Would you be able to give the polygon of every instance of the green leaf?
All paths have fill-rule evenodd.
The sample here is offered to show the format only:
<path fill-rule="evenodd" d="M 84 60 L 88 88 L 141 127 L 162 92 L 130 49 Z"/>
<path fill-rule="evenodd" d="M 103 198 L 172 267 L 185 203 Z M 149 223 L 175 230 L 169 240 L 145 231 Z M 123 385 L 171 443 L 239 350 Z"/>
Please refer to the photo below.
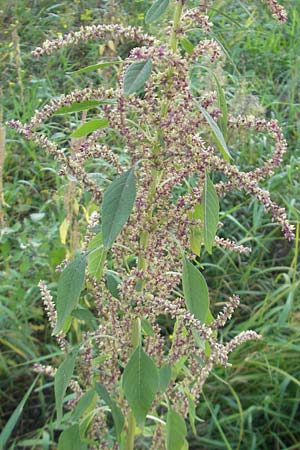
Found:
<path fill-rule="evenodd" d="M 102 242 L 102 234 L 103 233 L 99 232 L 92 238 L 88 245 L 88 250 L 90 251 L 95 249 L 100 246 L 101 246 Z"/>
<path fill-rule="evenodd" d="M 79 428 L 78 424 L 75 424 L 63 431 L 60 435 L 58 443 L 58 450 L 86 450 L 87 448 L 86 444 L 82 443 L 80 436 Z"/>
<path fill-rule="evenodd" d="M 109 186 L 104 193 L 102 207 L 102 229 L 103 243 L 105 248 L 108 249 L 112 246 L 116 238 L 121 231 L 124 225 L 127 221 L 133 208 L 136 195 L 136 189 L 134 172 L 134 168 L 132 168 L 115 179 Z"/>
<path fill-rule="evenodd" d="M 184 371 L 185 365 L 186 359 L 187 361 L 187 356 L 181 356 L 172 366 L 172 372 L 171 377 L 174 381 L 176 379 L 179 374 L 183 371 Z"/>
<path fill-rule="evenodd" d="M 95 401 L 95 397 L 97 397 L 95 390 L 91 389 L 89 390 L 83 394 L 76 406 L 72 414 L 72 420 L 77 421 Z"/>
<path fill-rule="evenodd" d="M 57 413 L 57 420 L 59 424 L 62 418 L 63 406 L 63 402 L 66 391 L 73 374 L 74 370 L 76 357 L 78 353 L 79 349 L 78 347 L 72 350 L 61 364 L 57 370 L 54 381 L 55 400 Z"/>
<path fill-rule="evenodd" d="M 38 379 L 40 375 L 38 375 L 34 380 L 33 382 L 23 397 L 21 401 L 16 408 L 6 424 L 2 430 L 0 436 L 0 450 L 4 449 L 6 444 L 9 439 L 11 434 L 17 423 L 23 411 L 25 405 L 32 391 L 35 386 Z"/>
<path fill-rule="evenodd" d="M 218 99 L 218 104 L 220 109 L 222 113 L 222 115 L 218 120 L 219 125 L 224 137 L 226 138 L 227 132 L 227 118 L 228 116 L 226 99 L 222 87 L 217 78 L 215 74 L 214 73 L 214 77 L 217 85 Z"/>
<path fill-rule="evenodd" d="M 84 285 L 86 262 L 86 255 L 81 255 L 68 264 L 59 277 L 58 286 L 57 302 L 56 306 L 57 312 L 57 322 L 53 332 L 56 334 L 62 330 L 66 319 L 71 313 L 77 307 L 81 291 Z"/>
<path fill-rule="evenodd" d="M 118 299 L 119 299 L 119 292 L 118 287 L 121 283 L 122 282 L 117 273 L 109 270 L 109 271 L 106 272 L 106 285 L 108 289 L 112 296 Z"/>
<path fill-rule="evenodd" d="M 101 279 L 107 254 L 106 250 L 104 250 L 102 239 L 102 233 L 100 232 L 95 236 L 93 237 L 88 246 L 88 251 L 90 251 L 87 257 L 88 265 L 88 270 L 89 274 L 97 280 Z"/>
<path fill-rule="evenodd" d="M 184 445 L 183 445 L 181 450 L 189 450 L 189 444 L 187 440 L 185 440 L 184 443 Z"/>
<path fill-rule="evenodd" d="M 205 320 L 205 324 L 208 325 L 209 325 L 215 320 L 210 310 L 209 309 Z M 208 342 L 206 341 L 205 340 L 204 347 L 206 356 L 209 357 L 211 353 L 211 348 Z M 212 336 L 216 338 L 218 334 L 218 332 L 217 330 L 213 332 Z"/>
<path fill-rule="evenodd" d="M 143 88 L 145 83 L 148 79 L 150 75 L 152 67 L 152 63 L 151 59 L 143 61 L 137 61 L 132 63 L 126 70 L 124 77 L 124 94 L 129 95 L 139 91 Z"/>
<path fill-rule="evenodd" d="M 55 115 L 59 115 L 83 111 L 95 108 L 101 104 L 103 103 L 103 101 L 95 100 L 86 100 L 88 101 L 76 102 L 69 106 L 65 106 L 58 109 L 55 113 Z"/>
<path fill-rule="evenodd" d="M 79 73 L 85 73 L 96 70 L 100 68 L 107 67 L 123 63 L 123 61 L 120 61 L 117 60 L 113 61 L 107 61 L 101 62 L 97 64 L 84 67 L 75 71 L 69 72 L 72 73 L 72 74 L 75 73 L 81 74 Z"/>
<path fill-rule="evenodd" d="M 190 232 L 190 242 L 191 250 L 198 256 L 200 256 L 201 246 L 201 245 L 203 241 L 203 230 L 202 225 L 191 225 Z M 195 219 L 203 221 L 203 208 L 201 204 L 196 204 L 193 210 L 189 214 L 189 218 L 192 219 L 190 220 Z"/>
<path fill-rule="evenodd" d="M 208 311 L 209 307 L 209 299 L 208 288 L 205 280 L 203 276 L 199 270 L 184 256 L 183 259 L 183 290 L 186 304 L 188 309 L 195 317 L 197 319 L 204 323 L 207 316 Z"/>
<path fill-rule="evenodd" d="M 124 418 L 121 410 L 117 405 L 111 398 L 108 392 L 105 387 L 101 384 L 97 382 L 95 384 L 95 388 L 97 392 L 99 395 L 109 407 L 110 408 L 114 423 L 118 442 L 120 442 L 121 437 L 121 433 L 123 429 L 124 425 Z"/>
<path fill-rule="evenodd" d="M 166 434 L 166 450 L 183 450 L 186 442 L 185 438 L 187 433 L 186 425 L 184 420 L 182 416 L 178 413 L 172 410 L 169 410 L 167 415 Z"/>
<path fill-rule="evenodd" d="M 194 400 L 190 394 L 187 394 L 188 398 L 188 407 L 189 421 L 194 435 L 197 435 L 197 433 L 195 425 L 196 411 L 195 404 Z"/>
<path fill-rule="evenodd" d="M 216 143 L 221 153 L 225 160 L 229 161 L 231 158 L 231 156 L 228 149 L 223 135 L 220 129 L 217 124 L 207 111 L 198 103 L 197 104 L 199 109 L 205 118 L 210 127 Z"/>
<path fill-rule="evenodd" d="M 159 369 L 159 392 L 164 393 L 167 388 L 169 384 L 171 378 L 171 374 L 172 374 L 170 366 L 166 364 Z"/>
<path fill-rule="evenodd" d="M 106 261 L 107 252 L 104 248 L 102 244 L 101 246 L 97 248 L 90 253 L 89 253 L 87 258 L 88 262 L 88 270 L 89 274 L 97 280 L 100 280 L 102 276 L 104 267 L 105 259 Z"/>
<path fill-rule="evenodd" d="M 96 321 L 97 319 L 89 309 L 80 307 L 72 311 L 71 315 L 79 320 L 83 321 L 87 323 L 91 323 Z"/>
<path fill-rule="evenodd" d="M 190 235 L 190 246 L 192 251 L 198 256 L 200 256 L 201 246 L 203 237 L 203 233 L 201 228 L 198 226 L 193 226 L 195 225 L 191 226 Z"/>
<path fill-rule="evenodd" d="M 156 0 L 147 12 L 145 18 L 145 23 L 150 23 L 156 20 L 165 12 L 168 7 L 169 3 L 169 0 Z"/>
<path fill-rule="evenodd" d="M 159 387 L 159 381 L 158 370 L 153 361 L 143 350 L 141 346 L 138 346 L 132 355 L 127 365 L 124 370 L 122 383 L 125 396 L 132 410 L 138 425 L 141 429 L 143 427 L 146 416 L 150 408 Z"/>
<path fill-rule="evenodd" d="M 145 335 L 152 336 L 152 337 L 155 336 L 155 333 L 150 323 L 147 319 L 142 319 L 141 322 L 141 326 L 143 331 Z"/>
<path fill-rule="evenodd" d="M 70 135 L 73 138 L 78 138 L 83 137 L 92 132 L 105 127 L 109 124 L 108 120 L 103 118 L 101 119 L 94 119 L 87 122 L 82 125 Z"/>
<path fill-rule="evenodd" d="M 188 54 L 192 55 L 195 47 L 194 46 L 187 38 L 182 38 L 180 41 L 181 44 L 183 48 Z"/>
<path fill-rule="evenodd" d="M 214 185 L 210 179 L 208 174 L 206 172 L 204 186 L 202 198 L 203 214 L 204 228 L 204 244 L 207 251 L 211 254 L 212 252 L 212 248 L 216 234 L 219 220 L 219 202 L 217 194 Z"/>

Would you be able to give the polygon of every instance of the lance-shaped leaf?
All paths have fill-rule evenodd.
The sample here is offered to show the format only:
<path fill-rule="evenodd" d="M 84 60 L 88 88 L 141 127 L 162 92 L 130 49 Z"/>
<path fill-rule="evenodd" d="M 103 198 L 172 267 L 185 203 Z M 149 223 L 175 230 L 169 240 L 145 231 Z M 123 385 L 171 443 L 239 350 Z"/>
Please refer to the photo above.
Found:
<path fill-rule="evenodd" d="M 57 413 L 57 420 L 59 424 L 62 418 L 63 404 L 64 397 L 68 386 L 73 374 L 74 369 L 75 365 L 75 360 L 79 350 L 78 346 L 72 350 L 61 364 L 57 370 L 54 381 L 55 400 Z"/>
<path fill-rule="evenodd" d="M 117 405 L 114 400 L 112 400 L 108 392 L 105 387 L 101 384 L 97 382 L 95 384 L 95 388 L 100 397 L 101 397 L 110 409 L 114 423 L 117 437 L 118 441 L 120 442 L 121 437 L 121 433 L 123 429 L 124 423 L 124 418 L 121 410 Z"/>
<path fill-rule="evenodd" d="M 219 202 L 217 194 L 214 185 L 210 179 L 208 173 L 206 173 L 203 192 L 202 199 L 203 212 L 204 232 L 204 244 L 207 251 L 211 254 L 212 252 L 212 247 L 216 235 L 219 219 Z"/>
<path fill-rule="evenodd" d="M 164 393 L 167 388 L 169 384 L 171 378 L 171 374 L 172 374 L 170 366 L 166 364 L 159 368 L 159 392 Z"/>
<path fill-rule="evenodd" d="M 70 135 L 73 138 L 78 138 L 83 137 L 99 129 L 104 128 L 108 125 L 108 121 L 109 120 L 101 118 L 103 119 L 94 119 L 87 122 L 82 125 Z"/>
<path fill-rule="evenodd" d="M 38 380 L 40 376 L 41 375 L 38 375 L 33 382 L 25 394 L 20 402 L 15 409 L 3 428 L 0 434 L 0 449 L 2 450 L 9 447 L 5 447 L 11 435 L 23 412 L 24 407 L 30 395 Z"/>
<path fill-rule="evenodd" d="M 184 420 L 182 416 L 178 413 L 172 410 L 169 410 L 167 415 L 166 434 L 166 450 L 182 450 L 185 448 L 186 442 L 185 438 L 187 433 L 186 425 Z"/>
<path fill-rule="evenodd" d="M 102 207 L 102 236 L 104 248 L 109 249 L 122 229 L 129 217 L 133 207 L 136 195 L 136 188 L 134 172 L 134 168 L 131 169 L 119 176 L 112 182 L 104 193 Z"/>
<path fill-rule="evenodd" d="M 95 108 L 100 105 L 104 102 L 100 100 L 87 100 L 80 102 L 76 102 L 69 106 L 64 106 L 58 109 L 55 113 L 55 115 L 59 115 L 72 113 L 75 112 L 79 112 Z"/>
<path fill-rule="evenodd" d="M 82 288 L 83 288 L 85 277 L 86 259 L 86 255 L 81 255 L 68 264 L 59 277 L 58 286 L 57 305 L 56 303 L 57 315 L 57 322 L 53 333 L 56 334 L 62 330 L 65 320 L 77 306 Z"/>
<path fill-rule="evenodd" d="M 190 230 L 190 240 L 191 250 L 198 256 L 200 256 L 201 244 L 202 246 L 203 238 L 203 229 L 202 225 L 198 224 L 200 225 L 191 225 Z M 201 204 L 196 204 L 194 208 L 190 213 L 189 211 L 189 218 L 191 219 L 195 219 L 203 221 L 203 208 Z"/>
<path fill-rule="evenodd" d="M 95 391 L 96 390 L 90 389 L 82 395 L 82 396 L 78 402 L 73 412 L 72 413 L 72 421 L 76 421 L 81 417 L 89 412 L 92 407 L 94 407 L 98 396 L 97 395 Z"/>
<path fill-rule="evenodd" d="M 112 296 L 118 299 L 120 295 L 119 292 L 118 286 L 122 283 L 122 281 L 119 277 L 117 273 L 113 271 L 110 270 L 106 272 L 106 285 L 108 289 Z"/>
<path fill-rule="evenodd" d="M 60 435 L 58 443 L 58 450 L 86 450 L 87 448 L 86 444 L 84 444 L 81 440 L 80 435 L 79 424 L 75 424 L 70 427 L 64 430 Z"/>
<path fill-rule="evenodd" d="M 165 12 L 168 7 L 169 3 L 169 0 L 156 0 L 147 12 L 145 18 L 145 22 L 148 23 L 152 22 L 156 20 Z"/>
<path fill-rule="evenodd" d="M 123 61 L 116 60 L 114 61 L 104 61 L 94 65 L 90 65 L 77 70 L 69 73 L 78 73 L 78 74 L 82 73 L 86 73 L 92 71 L 97 70 L 104 67 L 108 67 L 122 63 Z"/>
<path fill-rule="evenodd" d="M 206 319 L 209 307 L 209 299 L 208 288 L 205 280 L 203 276 L 199 270 L 184 256 L 183 259 L 183 290 L 186 304 L 188 309 L 195 317 L 197 319 L 204 323 Z"/>
<path fill-rule="evenodd" d="M 188 401 L 188 407 L 189 421 L 194 435 L 197 435 L 197 433 L 195 425 L 196 413 L 196 409 L 194 399 L 193 399 L 191 394 L 189 393 L 187 393 Z"/>
<path fill-rule="evenodd" d="M 180 41 L 180 43 L 185 51 L 189 54 L 192 55 L 195 47 L 187 38 L 182 38 Z"/>
<path fill-rule="evenodd" d="M 229 161 L 231 157 L 231 156 L 228 149 L 223 135 L 220 129 L 217 124 L 207 111 L 198 103 L 197 102 L 198 107 L 206 120 L 210 127 L 215 141 L 221 153 L 225 160 Z"/>
<path fill-rule="evenodd" d="M 146 319 L 142 319 L 141 322 L 141 327 L 144 334 L 150 336 L 155 336 L 155 333 L 150 322 Z"/>
<path fill-rule="evenodd" d="M 227 116 L 228 118 L 227 105 L 225 95 L 221 85 L 218 79 L 214 73 L 214 77 L 217 85 L 218 99 L 218 104 L 220 109 L 222 113 L 221 117 L 219 117 L 218 121 L 219 125 L 224 137 L 226 138 L 227 132 Z"/>
<path fill-rule="evenodd" d="M 131 64 L 126 70 L 124 77 L 124 94 L 129 95 L 133 93 L 138 92 L 143 88 L 145 83 L 148 79 L 151 73 L 152 63 L 151 59 L 143 61 L 137 61 Z"/>
<path fill-rule="evenodd" d="M 104 248 L 103 245 L 102 245 L 97 248 L 91 251 L 88 256 L 88 270 L 89 274 L 97 280 L 101 279 L 107 254 L 107 252 Z"/>
<path fill-rule="evenodd" d="M 159 379 L 158 370 L 153 361 L 143 350 L 141 346 L 138 346 L 132 355 L 127 365 L 124 370 L 122 383 L 125 396 L 132 410 L 139 427 L 143 427 L 146 416 L 150 408 L 156 394 L 159 388 Z"/>
<path fill-rule="evenodd" d="M 81 307 L 72 311 L 71 316 L 76 318 L 77 319 L 85 322 L 90 325 L 94 328 L 95 326 L 95 322 L 97 322 L 97 318 L 95 316 L 89 309 L 82 307 Z"/>
<path fill-rule="evenodd" d="M 99 280 L 101 279 L 107 254 L 107 252 L 104 248 L 102 241 L 102 233 L 100 232 L 89 242 L 88 249 L 90 252 L 87 257 L 88 269 L 88 273 L 93 277 Z"/>

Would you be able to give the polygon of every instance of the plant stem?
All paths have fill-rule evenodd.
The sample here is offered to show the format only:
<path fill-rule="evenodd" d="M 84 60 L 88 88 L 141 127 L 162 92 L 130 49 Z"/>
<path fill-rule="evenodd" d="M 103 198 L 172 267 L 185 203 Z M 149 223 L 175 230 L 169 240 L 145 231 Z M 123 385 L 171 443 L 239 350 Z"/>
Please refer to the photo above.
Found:
<path fill-rule="evenodd" d="M 150 206 L 155 196 L 156 190 L 161 178 L 161 171 L 154 168 L 152 170 L 152 180 L 149 189 L 147 200 Z M 142 250 L 145 250 L 147 247 L 149 239 L 149 231 L 143 231 L 140 237 L 140 241 Z M 146 260 L 140 252 L 138 259 L 138 269 L 144 271 L 146 268 L 147 264 Z M 151 205 L 148 214 L 148 221 L 150 221 L 152 217 L 153 213 L 153 209 Z M 139 287 L 138 285 L 139 290 L 142 290 L 144 286 L 144 280 L 139 279 Z"/>
<path fill-rule="evenodd" d="M 170 45 L 171 49 L 175 52 L 177 49 L 178 42 L 176 33 L 180 20 L 183 8 L 183 2 L 184 1 L 180 0 L 178 2 L 177 0 L 177 5 L 175 9 L 173 21 L 173 25 L 170 40 Z"/>
<path fill-rule="evenodd" d="M 177 38 L 176 31 L 178 27 L 180 20 L 183 8 L 184 0 L 178 0 L 177 3 L 174 14 L 172 30 L 170 40 L 170 46 L 173 51 L 176 51 L 177 47 Z M 152 180 L 150 185 L 147 199 L 150 206 L 155 196 L 157 185 L 158 187 L 163 172 L 153 168 L 152 171 Z M 147 247 L 149 239 L 149 231 L 145 231 L 141 233 L 140 240 L 142 250 L 145 250 Z M 142 271 L 146 270 L 147 263 L 145 259 L 141 253 L 140 253 L 138 257 L 138 269 Z M 168 101 L 163 102 L 161 110 L 161 117 L 163 117 L 167 114 L 168 108 Z M 159 130 L 158 132 L 157 142 L 158 146 L 153 149 L 153 154 L 159 154 Z M 139 279 L 137 289 L 142 290 L 144 286 L 144 280 Z M 153 208 L 151 206 L 148 215 L 149 220 L 151 220 L 153 212 Z M 170 73 L 172 73 L 172 69 L 170 69 Z"/>
<path fill-rule="evenodd" d="M 134 444 L 136 425 L 136 420 L 131 410 L 128 415 L 127 422 L 127 427 L 128 425 L 125 445 L 125 449 L 123 450 L 134 450 Z M 141 322 L 140 318 L 138 318 L 134 321 L 133 325 L 131 338 L 132 348 L 132 354 L 138 346 L 141 345 Z"/>
<path fill-rule="evenodd" d="M 170 40 L 170 46 L 174 53 L 177 49 L 177 37 L 176 33 L 180 20 L 183 8 L 183 0 L 179 0 L 175 9 L 173 24 Z M 128 427 L 125 446 L 125 450 L 134 450 L 134 439 L 136 427 L 136 422 L 133 414 L 131 411 L 128 415 L 127 423 Z M 147 200 L 149 204 L 154 200 L 157 188 L 160 182 L 162 174 L 162 170 L 160 170 L 153 168 L 151 173 L 152 178 L 148 193 Z M 137 346 L 141 344 L 141 334 L 140 330 L 141 324 L 139 317 L 133 325 L 132 340 L 133 352 Z M 146 250 L 149 239 L 149 231 L 143 231 L 140 236 L 140 242 L 142 250 Z M 138 257 L 138 269 L 144 271 L 147 266 L 147 262 L 143 255 L 140 253 Z M 168 101 L 162 103 L 161 113 L 161 117 L 163 117 L 167 114 L 168 108 Z M 143 279 L 139 278 L 137 288 L 142 291 L 145 283 Z M 150 205 L 148 216 L 150 222 L 153 214 L 153 207 Z M 160 146 L 158 145 L 153 150 L 153 154 L 159 154 Z M 157 142 L 159 145 L 159 136 L 160 132 L 158 130 L 157 138 Z"/>
<path fill-rule="evenodd" d="M 131 339 L 132 347 L 132 353 L 135 351 L 136 347 L 140 346 L 141 344 L 141 322 L 140 318 L 137 318 L 134 322 L 133 326 Z"/>
<path fill-rule="evenodd" d="M 130 412 L 128 416 L 128 430 L 126 438 L 125 446 L 125 450 L 134 450 L 134 442 L 135 436 L 136 422 L 132 412 Z"/>

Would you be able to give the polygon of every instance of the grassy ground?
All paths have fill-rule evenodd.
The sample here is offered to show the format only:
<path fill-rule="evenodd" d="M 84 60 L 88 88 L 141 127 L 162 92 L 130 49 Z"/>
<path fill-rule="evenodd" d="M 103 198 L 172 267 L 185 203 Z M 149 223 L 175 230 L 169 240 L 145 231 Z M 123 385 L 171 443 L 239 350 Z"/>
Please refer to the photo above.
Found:
<path fill-rule="evenodd" d="M 207 384 L 197 412 L 199 419 L 197 437 L 190 433 L 191 448 L 197 450 L 234 449 L 246 450 L 267 449 L 300 449 L 300 365 L 299 361 L 300 327 L 298 239 L 291 246 L 283 240 L 280 232 L 254 201 L 249 205 L 242 196 L 234 194 L 222 202 L 226 236 L 249 241 L 253 249 L 250 256 L 241 258 L 221 251 L 205 259 L 206 272 L 216 312 L 228 294 L 236 293 L 241 296 L 242 304 L 234 319 L 223 333 L 224 340 L 245 329 L 252 328 L 263 335 L 263 341 L 244 346 L 235 351 L 231 359 L 232 369 L 214 371 Z M 57 279 L 55 267 L 70 249 L 69 240 L 65 246 L 60 226 L 66 217 L 66 196 L 70 195 L 69 183 L 57 176 L 55 163 L 39 149 L 25 142 L 14 133 L 7 131 L 6 158 L 4 169 L 4 203 L 0 218 L 2 223 L 0 250 L 2 259 L 0 297 L 0 377 L 0 428 L 4 425 L 35 378 L 29 367 L 37 360 L 55 358 L 58 350 L 52 340 L 42 310 L 37 284 L 40 279 L 47 279 L 53 287 Z M 259 1 L 233 2 L 218 0 L 212 13 L 215 36 L 221 42 L 229 56 L 222 72 L 227 79 L 226 95 L 230 106 L 238 112 L 262 112 L 258 104 L 260 99 L 265 115 L 278 118 L 289 143 L 289 152 L 282 167 L 266 184 L 275 200 L 286 206 L 291 221 L 299 223 L 299 199 L 300 123 L 299 119 L 300 63 L 300 13 L 298 0 L 285 0 L 289 15 L 289 23 L 283 27 L 272 21 L 269 14 Z M 0 0 L 1 17 L 0 30 L 2 45 L 0 51 L 4 119 L 19 118 L 25 122 L 39 106 L 55 95 L 84 84 L 84 78 L 74 79 L 64 74 L 73 66 L 87 64 L 97 59 L 98 46 L 62 52 L 60 59 L 49 58 L 47 66 L 39 62 L 32 62 L 29 52 L 45 38 L 102 18 L 116 20 L 126 9 L 131 23 L 142 23 L 146 2 L 121 2 L 116 11 L 109 10 L 107 2 L 92 1 L 62 2 L 21 0 L 9 2 Z M 38 388 L 32 393 L 10 442 L 11 448 L 40 448 L 49 448 L 47 441 L 52 439 L 53 391 L 49 380 L 40 380 Z M 239 136 L 235 147 L 237 160 L 244 168 L 259 164 L 269 150 L 268 145 L 262 138 Z M 73 222 L 80 231 L 84 215 L 82 209 Z M 64 134 L 63 127 L 54 122 L 50 124 L 52 132 Z M 88 197 L 78 191 L 76 195 L 83 205 L 88 205 Z M 39 446 L 27 440 L 42 439 Z M 249 144 L 256 150 L 249 154 Z"/>

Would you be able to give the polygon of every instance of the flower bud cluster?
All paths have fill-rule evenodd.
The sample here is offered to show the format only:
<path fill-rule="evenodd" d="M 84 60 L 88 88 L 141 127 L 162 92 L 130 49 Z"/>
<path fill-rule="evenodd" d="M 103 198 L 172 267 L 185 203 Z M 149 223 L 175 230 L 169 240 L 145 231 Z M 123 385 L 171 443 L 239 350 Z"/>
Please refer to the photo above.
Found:
<path fill-rule="evenodd" d="M 280 22 L 286 22 L 287 20 L 287 14 L 283 6 L 280 5 L 277 0 L 263 0 L 268 6 L 272 12 L 274 17 Z"/>
<path fill-rule="evenodd" d="M 182 251 L 194 258 L 189 240 L 195 227 L 203 232 L 204 220 L 193 218 L 192 211 L 202 203 L 205 178 L 211 172 L 219 172 L 227 179 L 215 185 L 218 195 L 223 196 L 232 189 L 244 190 L 259 201 L 281 227 L 286 238 L 293 239 L 293 227 L 289 224 L 284 209 L 271 200 L 269 192 L 259 187 L 259 182 L 271 175 L 281 162 L 286 149 L 286 142 L 277 122 L 249 117 L 228 117 L 228 128 L 234 130 L 243 127 L 251 131 L 268 133 L 275 141 L 273 153 L 262 167 L 247 171 L 221 158 L 206 117 L 199 108 L 199 103 L 215 120 L 222 115 L 216 100 L 216 93 L 201 91 L 196 98 L 190 90 L 189 70 L 196 60 L 207 56 L 213 62 L 221 56 L 221 50 L 216 42 L 210 39 L 200 41 L 191 54 L 176 50 L 135 28 L 118 25 L 93 25 L 68 34 L 53 41 L 49 40 L 32 53 L 38 56 L 91 39 L 104 39 L 112 34 L 119 39 L 126 38 L 140 45 L 130 51 L 115 87 L 106 90 L 101 87 L 83 89 L 53 100 L 35 113 L 28 125 L 12 120 L 10 126 L 54 156 L 61 165 L 60 174 L 68 173 L 93 194 L 95 200 L 101 203 L 102 189 L 93 180 L 84 161 L 102 158 L 119 174 L 123 170 L 119 156 L 109 144 L 105 130 L 95 131 L 81 141 L 75 153 L 63 149 L 39 131 L 42 125 L 62 107 L 89 100 L 101 100 L 102 116 L 108 120 L 110 129 L 114 129 L 130 165 L 136 167 L 137 193 L 134 208 L 125 226 L 109 252 L 109 262 L 105 262 L 104 275 L 108 266 L 116 272 L 121 281 L 118 287 L 118 295 L 112 295 L 107 286 L 105 275 L 99 281 L 87 275 L 87 284 L 97 315 L 98 324 L 96 329 L 84 334 L 77 377 L 74 388 L 77 401 L 83 391 L 91 386 L 95 379 L 103 384 L 126 415 L 128 407 L 118 388 L 121 376 L 131 354 L 131 337 L 133 325 L 138 317 L 147 320 L 152 331 L 143 335 L 143 347 L 159 367 L 165 364 L 174 365 L 184 359 L 187 370 L 185 374 L 171 381 L 166 392 L 174 408 L 186 417 L 188 413 L 188 399 L 197 402 L 207 377 L 216 365 L 229 366 L 229 355 L 240 343 L 261 338 L 253 331 L 243 332 L 226 343 L 218 343 L 218 331 L 232 316 L 240 301 L 239 297 L 232 296 L 215 319 L 202 323 L 188 311 L 182 293 Z M 143 61 L 152 60 L 152 73 L 145 83 L 143 95 L 125 96 L 123 88 L 124 73 L 133 61 Z M 200 9 L 184 12 L 180 34 L 195 22 L 209 34 L 212 25 Z M 56 313 L 51 294 L 42 281 L 40 287 L 45 309 L 52 328 L 56 323 Z M 217 236 L 214 245 L 245 255 L 252 250 L 240 244 Z M 91 217 L 83 247 L 86 251 L 100 217 L 95 214 Z M 264 0 L 281 22 L 285 19 L 284 11 L 275 0 Z M 100 422 L 103 434 L 106 424 L 101 410 L 90 428 L 94 434 Z M 153 440 L 152 448 L 160 448 L 162 435 L 159 425 Z M 160 324 L 162 316 L 173 325 L 167 336 Z M 62 349 L 69 351 L 65 337 L 59 334 L 58 341 Z M 53 376 L 54 372 L 43 366 L 36 366 L 35 370 Z M 158 394 L 152 411 L 157 413 L 162 396 Z M 101 448 L 106 448 L 104 439 Z"/>

